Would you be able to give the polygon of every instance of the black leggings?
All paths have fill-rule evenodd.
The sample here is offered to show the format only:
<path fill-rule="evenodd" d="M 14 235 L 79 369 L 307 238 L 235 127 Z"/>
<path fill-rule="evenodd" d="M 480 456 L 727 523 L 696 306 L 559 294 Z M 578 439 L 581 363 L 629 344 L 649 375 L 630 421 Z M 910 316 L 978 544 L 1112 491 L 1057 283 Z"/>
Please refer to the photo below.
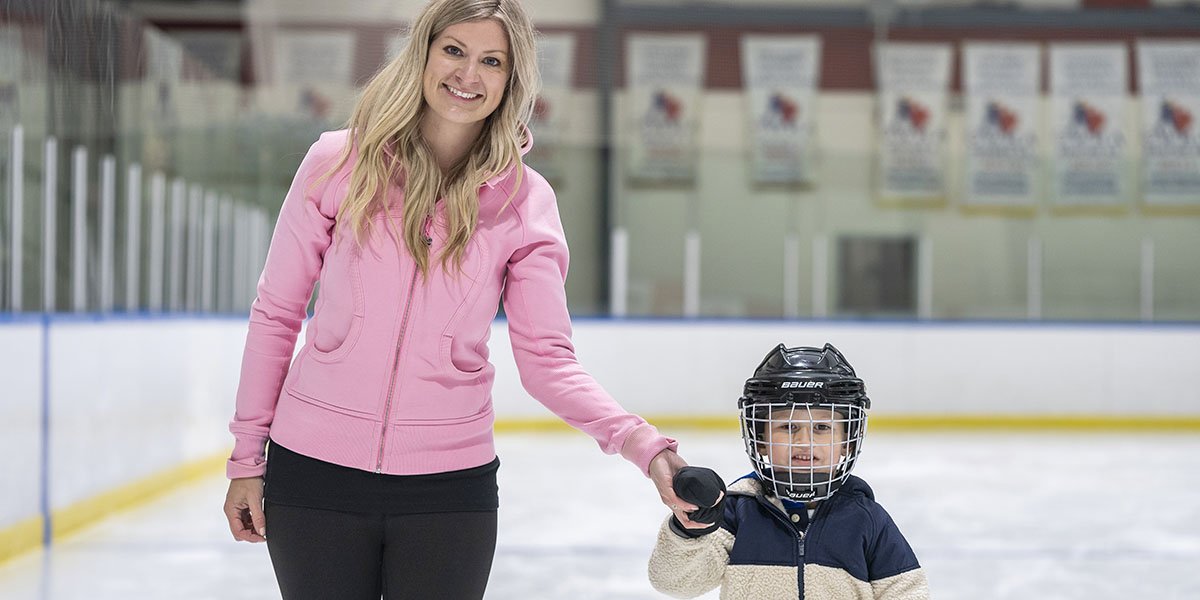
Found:
<path fill-rule="evenodd" d="M 497 511 L 390 515 L 342 512 L 277 504 L 267 500 L 265 507 L 268 530 L 268 550 L 284 600 L 328 599 L 361 600 L 394 600 L 423 599 L 470 600 L 483 598 L 492 563 L 497 535 Z"/>

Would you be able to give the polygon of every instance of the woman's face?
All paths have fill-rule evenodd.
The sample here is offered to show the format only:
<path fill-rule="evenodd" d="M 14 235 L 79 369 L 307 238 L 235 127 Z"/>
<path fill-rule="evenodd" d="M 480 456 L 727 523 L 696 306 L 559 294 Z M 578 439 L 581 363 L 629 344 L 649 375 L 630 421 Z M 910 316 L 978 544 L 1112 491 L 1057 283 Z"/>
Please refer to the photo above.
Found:
<path fill-rule="evenodd" d="M 498 107 L 503 97 L 511 68 L 510 49 L 505 31 L 497 20 L 487 19 L 456 24 L 446 28 L 431 43 L 423 77 L 423 94 L 430 111 L 426 118 L 434 117 L 446 124 L 470 125 L 480 123 Z"/>
<path fill-rule="evenodd" d="M 845 452 L 844 420 L 836 411 L 799 406 L 793 409 L 785 409 L 773 411 L 765 433 L 765 450 L 775 468 L 789 469 L 808 469 L 836 465 Z"/>

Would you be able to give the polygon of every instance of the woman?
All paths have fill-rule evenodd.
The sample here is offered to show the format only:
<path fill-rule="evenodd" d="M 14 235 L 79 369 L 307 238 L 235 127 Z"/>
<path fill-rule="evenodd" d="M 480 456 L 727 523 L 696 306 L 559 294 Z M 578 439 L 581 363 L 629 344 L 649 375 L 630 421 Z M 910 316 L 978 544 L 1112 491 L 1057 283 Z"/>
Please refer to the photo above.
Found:
<path fill-rule="evenodd" d="M 552 189 L 520 159 L 533 143 L 526 126 L 539 85 L 532 25 L 516 0 L 434 0 L 415 21 L 407 48 L 367 84 L 346 130 L 322 135 L 305 156 L 283 205 L 251 314 L 232 431 L 237 441 L 226 470 L 231 482 L 224 509 L 236 540 L 263 542 L 270 522 L 269 551 L 284 598 L 477 598 L 486 586 L 495 546 L 497 497 L 490 392 L 494 375 L 486 346 L 497 303 L 503 300 L 515 357 L 526 390 L 567 422 L 594 437 L 606 453 L 621 453 L 652 479 L 661 498 L 687 526 L 702 527 L 685 516 L 697 507 L 679 499 L 671 489 L 671 476 L 686 463 L 674 452 L 676 444 L 640 418 L 622 410 L 575 360 L 564 289 L 568 253 Z M 321 290 L 301 351 L 291 358 L 314 283 Z"/>

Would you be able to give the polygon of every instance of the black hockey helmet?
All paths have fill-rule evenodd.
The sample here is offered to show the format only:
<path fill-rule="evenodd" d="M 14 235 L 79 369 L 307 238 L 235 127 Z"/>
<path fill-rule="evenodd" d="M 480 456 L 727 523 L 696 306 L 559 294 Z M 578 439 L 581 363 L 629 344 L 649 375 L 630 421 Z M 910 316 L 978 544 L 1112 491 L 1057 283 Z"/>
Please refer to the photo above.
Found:
<path fill-rule="evenodd" d="M 784 498 L 807 502 L 817 501 L 830 497 L 848 477 L 860 452 L 870 403 L 863 382 L 843 355 L 828 342 L 823 348 L 777 346 L 769 352 L 746 383 L 738 403 L 742 434 L 747 453 L 767 489 Z"/>

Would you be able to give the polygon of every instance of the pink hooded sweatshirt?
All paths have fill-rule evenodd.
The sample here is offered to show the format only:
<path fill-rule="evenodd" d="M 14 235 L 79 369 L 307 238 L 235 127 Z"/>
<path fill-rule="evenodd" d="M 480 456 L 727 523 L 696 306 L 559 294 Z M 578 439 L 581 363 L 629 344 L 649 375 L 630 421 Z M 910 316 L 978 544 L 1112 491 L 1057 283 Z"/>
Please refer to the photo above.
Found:
<path fill-rule="evenodd" d="M 261 476 L 265 469 L 264 447 L 268 437 L 293 451 L 332 463 L 385 474 L 422 474 L 472 468 L 494 459 L 492 389 L 495 371 L 489 360 L 488 340 L 498 304 L 503 299 L 514 355 L 525 390 L 566 422 L 594 438 L 605 453 L 620 453 L 645 473 L 657 452 L 677 445 L 639 417 L 624 411 L 576 361 L 564 288 L 569 253 L 551 186 L 531 168 L 510 169 L 480 186 L 478 225 L 465 253 L 461 274 L 437 261 L 445 244 L 445 214 L 442 202 L 427 225 L 432 270 L 422 279 L 410 254 L 392 238 L 386 216 L 376 215 L 372 235 L 360 246 L 351 235 L 335 234 L 335 218 L 348 186 L 351 161 L 327 178 L 320 177 L 335 165 L 349 135 L 343 130 L 323 134 L 304 157 L 282 207 L 251 311 L 231 432 L 236 442 L 226 470 L 229 478 Z M 302 349 L 292 357 L 315 281 L 320 283 L 319 294 Z M 403 201 L 403 189 L 389 190 L 394 207 Z M 522 154 L 532 145 L 528 135 Z"/>

